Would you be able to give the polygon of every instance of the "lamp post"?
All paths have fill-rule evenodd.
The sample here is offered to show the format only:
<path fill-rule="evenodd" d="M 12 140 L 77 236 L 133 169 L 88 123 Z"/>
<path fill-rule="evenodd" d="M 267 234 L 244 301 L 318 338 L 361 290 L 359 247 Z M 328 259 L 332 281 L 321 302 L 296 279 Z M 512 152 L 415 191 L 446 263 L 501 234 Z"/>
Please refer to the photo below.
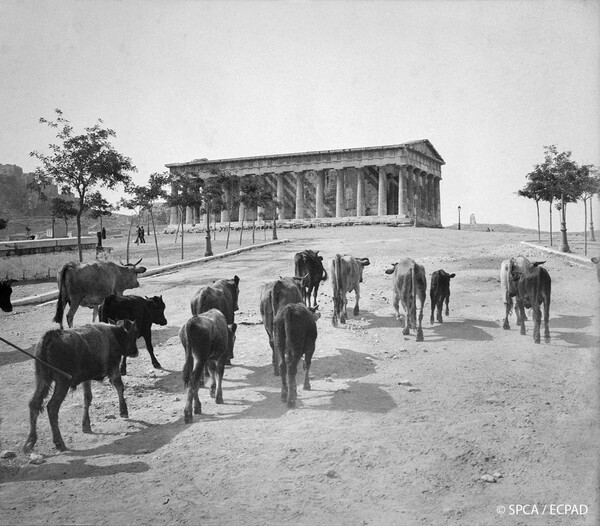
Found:
<path fill-rule="evenodd" d="M 459 204 L 458 209 L 458 230 L 461 230 L 461 221 L 460 217 L 461 207 Z"/>

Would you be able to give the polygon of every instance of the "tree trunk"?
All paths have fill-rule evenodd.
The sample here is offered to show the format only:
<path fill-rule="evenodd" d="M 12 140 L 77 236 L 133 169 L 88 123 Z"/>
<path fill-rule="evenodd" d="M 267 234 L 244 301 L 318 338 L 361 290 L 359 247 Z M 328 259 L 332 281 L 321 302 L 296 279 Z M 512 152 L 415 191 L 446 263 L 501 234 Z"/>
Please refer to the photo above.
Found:
<path fill-rule="evenodd" d="M 567 239 L 566 216 L 566 205 L 564 197 L 564 193 L 561 193 L 561 243 L 559 247 L 559 251 L 564 252 L 571 252 Z"/>
<path fill-rule="evenodd" d="M 225 248 L 227 251 L 229 242 L 230 237 L 231 225 L 231 219 L 229 219 L 228 224 L 226 242 L 226 246 Z M 230 213 L 231 215 L 231 210 Z"/>
<path fill-rule="evenodd" d="M 253 219 L 252 226 L 252 244 L 256 243 L 255 242 L 255 225 L 256 221 L 257 220 Z"/>
<path fill-rule="evenodd" d="M 129 263 L 130 246 L 131 232 L 134 220 L 135 215 L 132 215 L 129 227 L 127 240 L 126 253 L 126 263 Z"/>
<path fill-rule="evenodd" d="M 154 233 L 155 244 L 157 259 L 157 265 L 160 266 L 160 261 L 159 250 L 157 240 L 156 229 L 153 215 L 152 211 L 152 207 L 150 210 L 150 216 L 152 224 L 152 229 Z"/>
<path fill-rule="evenodd" d="M 55 238 L 55 222 L 56 220 L 54 214 L 52 217 L 52 238 Z"/>
<path fill-rule="evenodd" d="M 76 216 L 77 232 L 77 244 L 78 248 L 79 262 L 83 262 L 82 246 L 81 241 L 81 219 L 83 204 L 82 199 L 80 202 L 80 208 Z"/>
<path fill-rule="evenodd" d="M 184 214 L 185 208 L 181 206 L 181 258 L 183 261 L 184 257 Z"/>
<path fill-rule="evenodd" d="M 550 241 L 550 246 L 553 246 L 553 229 L 552 224 L 553 226 L 552 219 L 552 201 L 550 201 L 549 204 L 549 221 Z"/>
<path fill-rule="evenodd" d="M 584 197 L 583 201 L 584 203 L 584 255 L 588 256 L 587 255 L 587 201 Z"/>
<path fill-rule="evenodd" d="M 538 238 L 538 243 L 541 243 L 541 239 L 540 220 L 539 201 L 540 200 L 536 200 L 537 218 Z"/>
<path fill-rule="evenodd" d="M 242 243 L 243 230 L 246 207 L 244 207 L 243 210 L 241 221 L 240 238 L 239 243 L 240 247 Z"/>
<path fill-rule="evenodd" d="M 277 240 L 278 239 L 276 227 L 276 216 L 274 216 L 273 219 L 273 234 L 272 238 L 273 240 Z"/>
<path fill-rule="evenodd" d="M 592 195 L 590 198 L 590 239 L 593 243 L 594 242 L 596 241 L 595 236 L 593 222 L 593 207 L 592 205 L 594 196 Z"/>

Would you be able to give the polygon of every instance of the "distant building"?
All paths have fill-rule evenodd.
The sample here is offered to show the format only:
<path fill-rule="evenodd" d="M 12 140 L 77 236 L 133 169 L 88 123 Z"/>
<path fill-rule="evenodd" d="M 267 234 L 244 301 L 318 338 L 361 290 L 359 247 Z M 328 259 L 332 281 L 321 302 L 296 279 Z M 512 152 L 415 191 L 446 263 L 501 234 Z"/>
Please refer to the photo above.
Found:
<path fill-rule="evenodd" d="M 40 198 L 37 192 L 28 189 L 28 184 L 33 181 L 34 173 L 24 173 L 21 167 L 13 164 L 0 164 L 0 207 L 5 210 L 24 212 L 28 210 L 34 210 L 39 204 Z M 58 187 L 55 185 L 49 185 L 43 191 L 49 199 L 58 196 Z"/>

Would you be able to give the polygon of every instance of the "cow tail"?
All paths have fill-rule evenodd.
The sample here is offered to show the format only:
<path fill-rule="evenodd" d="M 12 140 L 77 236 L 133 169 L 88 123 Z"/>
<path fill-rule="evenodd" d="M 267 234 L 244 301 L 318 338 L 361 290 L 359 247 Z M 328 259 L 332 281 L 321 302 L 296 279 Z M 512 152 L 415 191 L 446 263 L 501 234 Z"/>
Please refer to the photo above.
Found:
<path fill-rule="evenodd" d="M 190 327 L 189 323 L 184 326 L 184 333 L 185 343 L 184 347 L 185 353 L 185 361 L 183 369 L 182 374 L 183 381 L 186 388 L 188 387 L 191 380 L 192 373 L 193 371 L 194 361 L 192 349 L 192 340 Z"/>
<path fill-rule="evenodd" d="M 70 264 L 65 264 L 59 272 L 58 277 L 59 292 L 55 315 L 53 321 L 60 324 L 61 328 L 63 327 L 63 321 L 64 307 L 67 301 L 66 278 L 67 272 L 70 268 Z"/>
<path fill-rule="evenodd" d="M 416 274 L 414 266 L 410 270 L 410 276 L 412 287 L 412 300 L 411 315 L 411 319 L 414 315 L 414 328 L 417 329 L 416 316 L 416 311 L 417 291 Z M 412 323 L 412 319 L 408 321 Z"/>
<path fill-rule="evenodd" d="M 333 293 L 333 303 L 334 309 L 332 321 L 333 324 L 336 325 L 339 310 L 340 302 L 340 291 L 341 287 L 340 278 L 340 262 L 341 258 L 339 254 L 337 254 L 332 262 L 331 272 L 331 276 Z"/>
<path fill-rule="evenodd" d="M 293 330 L 292 309 L 288 308 L 284 311 L 285 321 L 284 325 L 285 335 L 285 344 L 286 358 L 287 360 L 287 355 L 292 356 L 294 352 L 294 343 L 292 335 Z M 301 349 L 304 346 L 299 346 Z"/>
<path fill-rule="evenodd" d="M 44 408 L 43 401 L 48 396 L 53 380 L 52 370 L 46 364 L 48 360 L 48 348 L 52 346 L 53 332 L 48 332 L 43 336 L 36 349 L 36 356 L 45 363 L 38 360 L 35 361 L 35 380 L 36 386 L 34 395 L 31 400 L 30 404 L 36 405 L 36 409 L 42 412 Z"/>

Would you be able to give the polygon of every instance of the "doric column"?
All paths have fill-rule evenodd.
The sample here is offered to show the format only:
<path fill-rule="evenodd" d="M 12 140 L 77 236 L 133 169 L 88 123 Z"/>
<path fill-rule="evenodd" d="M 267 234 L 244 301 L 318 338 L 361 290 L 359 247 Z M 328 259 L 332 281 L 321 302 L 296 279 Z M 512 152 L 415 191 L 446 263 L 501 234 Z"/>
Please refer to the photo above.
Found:
<path fill-rule="evenodd" d="M 278 212 L 278 220 L 285 220 L 285 205 L 284 182 L 284 174 L 280 173 L 276 174 L 277 186 L 277 200 L 279 201 Z"/>
<path fill-rule="evenodd" d="M 177 225 L 178 221 L 177 206 L 171 206 L 170 209 L 170 216 L 169 223 L 172 225 Z M 176 184 L 172 182 L 171 187 L 171 197 L 175 197 L 178 193 Z"/>
<path fill-rule="evenodd" d="M 345 200 L 344 185 L 344 175 L 343 170 L 332 170 L 332 173 L 335 173 L 336 179 L 336 217 L 343 217 L 344 213 Z"/>
<path fill-rule="evenodd" d="M 304 219 L 304 174 L 301 172 L 295 172 L 296 184 L 296 204 L 295 219 Z"/>
<path fill-rule="evenodd" d="M 361 168 L 356 170 L 357 175 L 356 206 L 356 215 L 361 216 L 365 215 L 365 187 L 364 174 Z"/>
<path fill-rule="evenodd" d="M 316 190 L 315 217 L 320 218 L 325 216 L 324 205 L 324 174 L 323 170 L 315 171 L 316 181 Z"/>
<path fill-rule="evenodd" d="M 378 193 L 378 215 L 382 216 L 387 214 L 387 175 L 385 167 L 379 167 Z"/>
<path fill-rule="evenodd" d="M 399 169 L 398 186 L 398 214 L 402 216 L 407 214 L 406 197 L 407 173 L 406 167 L 400 165 Z"/>
<path fill-rule="evenodd" d="M 441 213 L 440 190 L 440 178 L 435 176 L 434 183 L 435 209 L 435 220 L 437 225 L 441 225 Z"/>
<path fill-rule="evenodd" d="M 265 208 L 262 206 L 257 206 L 256 215 L 258 220 L 263 219 L 264 221 Z M 262 215 L 262 219 L 261 217 Z"/>
<path fill-rule="evenodd" d="M 421 201 L 422 201 L 420 175 L 419 176 L 420 171 L 416 168 L 412 169 L 413 185 L 413 190 L 414 188 L 413 197 L 413 214 L 415 221 L 419 219 L 422 215 L 420 211 Z"/>
<path fill-rule="evenodd" d="M 427 210 L 427 182 L 426 173 L 419 169 L 419 177 L 420 181 L 419 182 L 421 190 L 420 199 L 420 208 L 419 213 L 421 218 L 426 218 Z"/>
<path fill-rule="evenodd" d="M 428 206 L 429 216 L 432 221 L 436 220 L 435 219 L 435 210 L 434 203 L 435 199 L 434 194 L 434 185 L 433 174 L 428 174 Z"/>

